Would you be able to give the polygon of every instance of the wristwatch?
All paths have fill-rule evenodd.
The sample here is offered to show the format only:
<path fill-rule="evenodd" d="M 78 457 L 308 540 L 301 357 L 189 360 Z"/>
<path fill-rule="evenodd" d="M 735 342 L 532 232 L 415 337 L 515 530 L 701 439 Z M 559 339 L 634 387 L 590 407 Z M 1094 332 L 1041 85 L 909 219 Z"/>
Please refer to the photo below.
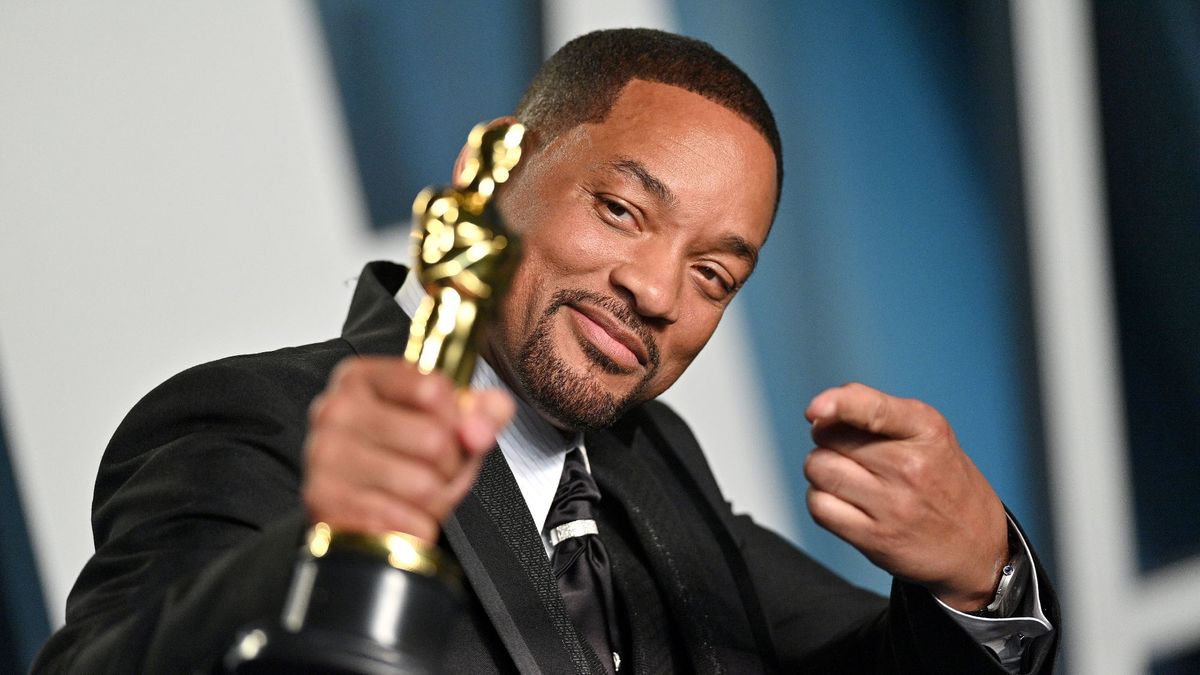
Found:
<path fill-rule="evenodd" d="M 1027 583 L 1030 568 L 1023 544 L 1010 524 L 1008 545 L 1010 553 L 1010 561 L 1003 567 L 993 601 L 982 609 L 967 614 L 984 618 L 1000 618 L 1012 616 L 1019 605 L 1024 595 L 1023 591 Z"/>

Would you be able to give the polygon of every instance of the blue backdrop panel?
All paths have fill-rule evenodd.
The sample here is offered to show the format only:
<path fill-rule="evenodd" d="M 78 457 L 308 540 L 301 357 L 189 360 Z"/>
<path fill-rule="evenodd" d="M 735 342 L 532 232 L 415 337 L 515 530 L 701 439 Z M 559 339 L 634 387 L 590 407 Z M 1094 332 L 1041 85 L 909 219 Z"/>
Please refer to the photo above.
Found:
<path fill-rule="evenodd" d="M 683 30 L 724 50 L 759 82 L 778 117 L 785 148 L 786 177 L 781 211 L 759 267 L 742 300 L 749 316 L 760 378 L 765 382 L 783 469 L 791 478 L 804 547 L 852 581 L 883 591 L 889 579 L 854 550 L 815 525 L 807 515 L 802 463 L 811 443 L 802 413 L 813 394 L 852 379 L 931 403 L 947 415 L 964 447 L 1037 540 L 1044 540 L 1040 444 L 1024 270 L 1025 265 L 1006 5 L 1002 2 L 983 3 L 816 0 L 800 3 L 676 1 Z"/>
<path fill-rule="evenodd" d="M 40 645 L 49 637 L 49 623 L 37 569 L 3 430 L 3 415 L 0 413 L 0 672 L 12 673 L 27 672 Z"/>
<path fill-rule="evenodd" d="M 426 185 L 448 183 L 456 152 L 475 123 L 510 113 L 541 60 L 540 2 L 531 0 L 498 3 L 481 0 L 429 3 L 365 0 L 318 0 L 316 4 L 327 41 L 371 223 L 378 228 L 410 221 L 413 197 Z"/>

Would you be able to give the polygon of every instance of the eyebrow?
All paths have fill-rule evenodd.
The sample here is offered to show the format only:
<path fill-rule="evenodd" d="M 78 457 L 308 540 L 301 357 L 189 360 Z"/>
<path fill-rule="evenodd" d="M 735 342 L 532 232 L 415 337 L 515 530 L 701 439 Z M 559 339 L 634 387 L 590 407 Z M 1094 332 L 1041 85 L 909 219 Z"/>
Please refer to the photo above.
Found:
<path fill-rule="evenodd" d="M 625 158 L 610 162 L 609 166 L 613 169 L 635 179 L 642 185 L 644 189 L 669 206 L 675 206 L 678 200 L 675 194 L 661 181 L 656 177 L 639 161 L 632 159 Z M 732 254 L 750 264 L 751 272 L 757 267 L 758 251 L 747 239 L 739 235 L 730 233 L 723 236 L 718 243 L 718 249 Z"/>
<path fill-rule="evenodd" d="M 758 257 L 758 250 L 744 238 L 739 235 L 733 234 L 726 234 L 721 239 L 719 243 L 718 248 L 745 260 L 750 265 L 751 273 L 755 269 Z"/>
<path fill-rule="evenodd" d="M 639 161 L 632 159 L 619 159 L 609 163 L 611 168 L 638 181 L 644 189 L 669 206 L 675 206 L 678 202 L 676 195 L 660 180 L 656 177 Z"/>

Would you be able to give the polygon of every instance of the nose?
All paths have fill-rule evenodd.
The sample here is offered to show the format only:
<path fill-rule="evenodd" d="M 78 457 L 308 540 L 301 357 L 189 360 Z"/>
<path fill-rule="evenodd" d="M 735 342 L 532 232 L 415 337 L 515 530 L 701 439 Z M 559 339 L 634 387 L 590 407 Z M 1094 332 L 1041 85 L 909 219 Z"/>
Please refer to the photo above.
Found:
<path fill-rule="evenodd" d="M 654 319 L 673 324 L 679 317 L 679 303 L 683 278 L 680 265 L 668 254 L 658 255 L 642 255 L 617 264 L 611 272 L 611 280 L 614 286 L 628 294 L 632 300 L 636 311 L 644 318 Z"/>

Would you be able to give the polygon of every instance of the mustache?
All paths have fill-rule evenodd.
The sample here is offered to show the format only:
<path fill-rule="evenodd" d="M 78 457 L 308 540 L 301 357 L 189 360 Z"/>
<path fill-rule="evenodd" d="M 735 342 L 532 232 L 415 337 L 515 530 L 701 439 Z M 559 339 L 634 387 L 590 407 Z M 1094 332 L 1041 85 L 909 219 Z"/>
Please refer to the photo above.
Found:
<path fill-rule="evenodd" d="M 560 289 L 554 293 L 543 317 L 548 319 L 562 306 L 584 302 L 597 306 L 607 311 L 619 322 L 638 336 L 646 348 L 649 365 L 653 368 L 658 368 L 660 356 L 656 341 L 646 322 L 624 302 L 615 297 L 578 289 Z"/>

